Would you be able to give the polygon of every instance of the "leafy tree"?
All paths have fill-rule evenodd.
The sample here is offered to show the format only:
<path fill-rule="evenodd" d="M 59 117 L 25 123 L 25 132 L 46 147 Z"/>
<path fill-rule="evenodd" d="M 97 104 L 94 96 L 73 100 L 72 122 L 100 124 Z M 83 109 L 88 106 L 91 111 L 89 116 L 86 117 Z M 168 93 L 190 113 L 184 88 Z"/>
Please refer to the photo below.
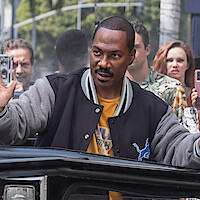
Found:
<path fill-rule="evenodd" d="M 37 40 L 35 52 L 36 64 L 36 78 L 42 75 L 40 73 L 45 67 L 48 71 L 52 71 L 56 70 L 55 63 L 56 58 L 54 51 L 54 46 L 57 38 L 60 34 L 69 29 L 76 28 L 77 20 L 77 10 L 72 10 L 65 12 L 59 12 L 55 15 L 36 22 L 37 34 Z M 123 16 L 130 20 L 138 20 L 142 22 L 147 28 L 150 32 L 152 49 L 157 51 L 158 42 L 159 20 L 159 0 L 147 0 L 144 7 L 145 8 L 129 7 L 128 10 L 124 7 L 101 7 L 97 8 L 98 14 L 98 20 L 100 21 L 110 16 L 117 15 Z M 46 1 L 42 0 L 21 0 L 20 4 L 17 10 L 17 22 L 20 22 L 30 18 L 50 11 L 53 9 L 58 9 L 58 12 L 61 7 L 74 5 L 78 4 L 78 0 L 50 0 Z M 86 35 L 88 39 L 89 44 L 91 44 L 92 33 L 93 33 L 95 26 L 95 17 L 94 8 L 86 8 L 82 10 L 82 16 L 81 29 Z M 32 23 L 20 28 L 18 31 L 18 36 L 26 39 L 31 42 Z M 125 2 L 125 0 L 96 0 L 97 3 L 114 3 Z M 84 3 L 94 3 L 94 0 L 89 0 Z M 129 0 L 129 2 L 139 2 L 136 0 Z M 152 52 L 150 59 L 151 61 L 154 54 Z"/>
<path fill-rule="evenodd" d="M 69 29 L 76 28 L 77 22 L 77 10 L 73 10 L 65 12 L 59 12 L 55 15 L 36 22 L 37 36 L 37 40 L 35 52 L 36 61 L 37 65 L 36 76 L 40 77 L 40 72 L 42 68 L 49 68 L 48 71 L 52 71 L 56 70 L 57 63 L 55 63 L 56 58 L 54 51 L 54 46 L 57 38 L 60 34 Z M 97 8 L 98 14 L 98 20 L 100 21 L 110 16 L 117 15 L 123 16 L 130 20 L 138 20 L 144 24 L 150 34 L 150 43 L 152 47 L 151 55 L 150 53 L 149 58 L 149 64 L 152 64 L 155 54 L 158 49 L 159 40 L 160 6 L 160 0 L 129 0 L 129 2 L 136 2 L 140 1 L 145 3 L 143 8 L 135 7 L 128 7 L 128 10 L 124 7 L 101 7 Z M 74 5 L 78 4 L 78 0 L 46 0 L 48 1 L 40 0 L 21 0 L 20 4 L 17 10 L 17 22 L 20 22 L 30 18 L 56 9 L 59 11 L 62 7 Z M 82 31 L 86 34 L 90 45 L 92 36 L 95 26 L 95 15 L 94 8 L 83 8 L 81 14 L 82 12 L 81 27 Z M 32 38 L 32 24 L 30 24 L 20 28 L 18 32 L 19 34 L 18 36 L 26 39 L 31 42 Z M 185 40 L 186 26 L 186 16 L 184 12 L 184 1 L 182 1 L 182 7 L 180 39 Z M 126 2 L 126 0 L 96 0 L 96 3 L 113 3 Z M 84 3 L 94 3 L 94 0 L 89 0 Z"/>
<path fill-rule="evenodd" d="M 160 0 L 147 0 L 144 9 L 144 14 L 141 18 L 141 22 L 142 22 L 149 32 L 151 48 L 151 52 L 148 59 L 150 65 L 152 64 L 154 57 L 158 49 L 159 41 L 159 33 L 160 15 Z"/>
<path fill-rule="evenodd" d="M 179 34 L 180 40 L 182 40 L 187 43 L 188 41 L 187 36 L 186 38 L 187 34 L 187 30 L 188 32 L 187 27 L 187 15 L 185 11 L 185 0 L 182 0 L 181 3 L 181 13 L 180 26 L 180 30 Z"/>

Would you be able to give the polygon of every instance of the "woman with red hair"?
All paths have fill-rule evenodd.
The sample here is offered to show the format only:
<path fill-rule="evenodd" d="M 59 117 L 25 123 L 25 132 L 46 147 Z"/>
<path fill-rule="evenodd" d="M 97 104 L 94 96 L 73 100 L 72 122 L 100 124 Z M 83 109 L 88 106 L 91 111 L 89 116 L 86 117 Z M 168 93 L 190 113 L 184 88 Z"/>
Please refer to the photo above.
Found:
<path fill-rule="evenodd" d="M 181 111 L 179 110 L 173 111 L 176 115 L 177 113 L 175 112 L 180 112 L 182 116 L 183 120 L 183 124 L 187 127 L 191 126 L 190 122 L 192 121 L 187 119 L 189 118 L 193 118 L 194 124 L 196 117 L 192 116 L 192 113 L 196 113 L 194 114 L 197 115 L 197 111 L 192 107 L 189 108 L 185 110 L 185 108 L 191 106 L 192 104 L 194 105 L 195 100 L 195 96 L 190 94 L 192 94 L 192 88 L 194 88 L 194 80 L 195 62 L 193 54 L 191 49 L 189 45 L 179 40 L 175 40 L 177 41 L 173 41 L 167 42 L 161 46 L 162 47 L 158 50 L 153 63 L 153 68 L 157 71 L 163 74 L 167 75 L 180 81 L 185 91 L 185 94 L 181 91 L 175 98 L 179 99 L 178 100 L 174 102 L 178 104 L 183 104 L 185 98 L 184 95 L 186 95 L 186 99 L 187 103 L 186 106 L 185 106 L 185 102 L 184 104 Z M 173 109 L 178 107 L 179 106 L 173 105 Z"/>
<path fill-rule="evenodd" d="M 169 76 L 173 78 L 177 79 L 181 82 L 186 94 L 186 98 L 189 106 L 190 104 L 191 106 L 190 94 L 191 96 L 192 89 L 194 86 L 194 78 L 195 62 L 193 54 L 191 49 L 190 46 L 182 41 L 176 40 L 178 41 L 171 41 L 164 44 L 162 46 L 158 51 L 154 59 L 153 66 L 153 68 L 159 72 Z"/>

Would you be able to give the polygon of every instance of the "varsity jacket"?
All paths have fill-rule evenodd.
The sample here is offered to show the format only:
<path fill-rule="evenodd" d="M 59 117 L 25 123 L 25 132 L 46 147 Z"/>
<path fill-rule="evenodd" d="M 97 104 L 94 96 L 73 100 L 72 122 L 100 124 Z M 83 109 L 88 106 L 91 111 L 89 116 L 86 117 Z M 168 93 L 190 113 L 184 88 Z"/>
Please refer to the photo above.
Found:
<path fill-rule="evenodd" d="M 19 99 L 10 101 L 4 111 L 0 113 L 0 142 L 3 144 L 18 144 L 22 143 L 29 137 L 37 132 L 39 135 L 35 146 L 44 147 L 55 147 L 85 151 L 87 150 L 89 144 L 93 134 L 98 124 L 103 108 L 97 101 L 95 87 L 89 69 L 85 68 L 76 71 L 68 75 L 60 74 L 51 75 L 39 80 L 27 91 L 22 94 Z M 162 100 L 152 93 L 142 89 L 137 83 L 131 82 L 125 77 L 123 82 L 123 86 L 119 103 L 114 116 L 108 119 L 113 146 L 114 155 L 120 157 L 132 158 L 140 160 L 149 159 L 165 164 L 171 164 L 175 166 L 182 166 L 192 168 L 200 168 L 200 163 L 198 143 L 199 134 L 191 134 L 182 126 L 179 123 L 176 116 L 172 113 L 171 108 Z"/>

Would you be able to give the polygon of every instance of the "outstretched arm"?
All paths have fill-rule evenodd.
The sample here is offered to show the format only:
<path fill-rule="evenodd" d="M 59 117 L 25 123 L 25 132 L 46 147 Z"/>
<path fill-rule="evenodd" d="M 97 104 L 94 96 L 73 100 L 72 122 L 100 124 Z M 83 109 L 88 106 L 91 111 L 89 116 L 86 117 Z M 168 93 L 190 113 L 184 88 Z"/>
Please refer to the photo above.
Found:
<path fill-rule="evenodd" d="M 33 86 L 32 86 L 26 91 L 20 95 L 19 99 L 14 99 L 8 102 L 8 104 L 2 105 L 6 107 L 0 114 L 0 144 L 6 144 L 11 145 L 24 143 L 27 139 L 27 138 L 31 136 L 37 132 L 38 133 L 42 132 L 46 127 L 48 120 L 51 115 L 55 100 L 55 95 L 53 90 L 47 78 L 45 77 L 42 79 L 38 79 Z"/>
<path fill-rule="evenodd" d="M 169 165 L 185 167 L 191 168 L 195 168 L 199 169 L 200 167 L 200 157 L 198 153 L 196 152 L 200 152 L 199 146 L 197 145 L 200 145 L 199 139 L 200 141 L 200 135 L 198 134 L 191 134 L 184 126 L 180 125 L 178 121 L 176 116 L 171 112 L 171 108 L 169 107 L 168 111 L 166 113 L 162 118 L 157 128 L 156 133 L 152 141 L 151 146 L 152 155 L 155 160 L 160 163 Z"/>

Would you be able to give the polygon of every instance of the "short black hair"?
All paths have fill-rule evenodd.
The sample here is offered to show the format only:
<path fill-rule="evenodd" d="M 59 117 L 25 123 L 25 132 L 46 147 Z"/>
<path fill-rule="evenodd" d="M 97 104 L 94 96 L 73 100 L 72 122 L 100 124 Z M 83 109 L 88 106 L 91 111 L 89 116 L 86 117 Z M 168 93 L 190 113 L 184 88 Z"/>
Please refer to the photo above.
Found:
<path fill-rule="evenodd" d="M 24 49 L 28 49 L 30 53 L 30 57 L 31 65 L 35 64 L 34 63 L 34 54 L 32 46 L 29 42 L 24 39 L 20 38 L 15 38 L 17 39 L 10 39 L 5 42 L 2 46 L 1 49 L 1 53 L 4 54 L 5 54 L 5 52 L 9 50 L 20 49 L 20 48 Z"/>
<path fill-rule="evenodd" d="M 149 43 L 149 34 L 146 28 L 143 24 L 138 21 L 131 21 L 131 23 L 136 33 L 140 35 L 141 36 L 142 36 L 143 41 L 145 49 Z"/>
<path fill-rule="evenodd" d="M 74 69 L 84 67 L 85 65 L 84 60 L 85 62 L 85 57 L 87 56 L 88 52 L 88 44 L 87 39 L 84 33 L 81 31 L 77 29 L 70 29 L 62 34 L 57 40 L 56 43 L 56 54 L 59 61 L 67 73 L 68 72 L 74 70 Z"/>
<path fill-rule="evenodd" d="M 93 37 L 93 41 L 97 32 L 101 27 L 104 28 L 112 30 L 116 30 L 125 31 L 127 36 L 127 45 L 129 48 L 129 52 L 134 48 L 135 34 L 135 32 L 130 22 L 124 18 L 119 16 L 115 16 L 108 18 L 104 20 L 100 23 L 99 23 L 94 32 Z"/>

